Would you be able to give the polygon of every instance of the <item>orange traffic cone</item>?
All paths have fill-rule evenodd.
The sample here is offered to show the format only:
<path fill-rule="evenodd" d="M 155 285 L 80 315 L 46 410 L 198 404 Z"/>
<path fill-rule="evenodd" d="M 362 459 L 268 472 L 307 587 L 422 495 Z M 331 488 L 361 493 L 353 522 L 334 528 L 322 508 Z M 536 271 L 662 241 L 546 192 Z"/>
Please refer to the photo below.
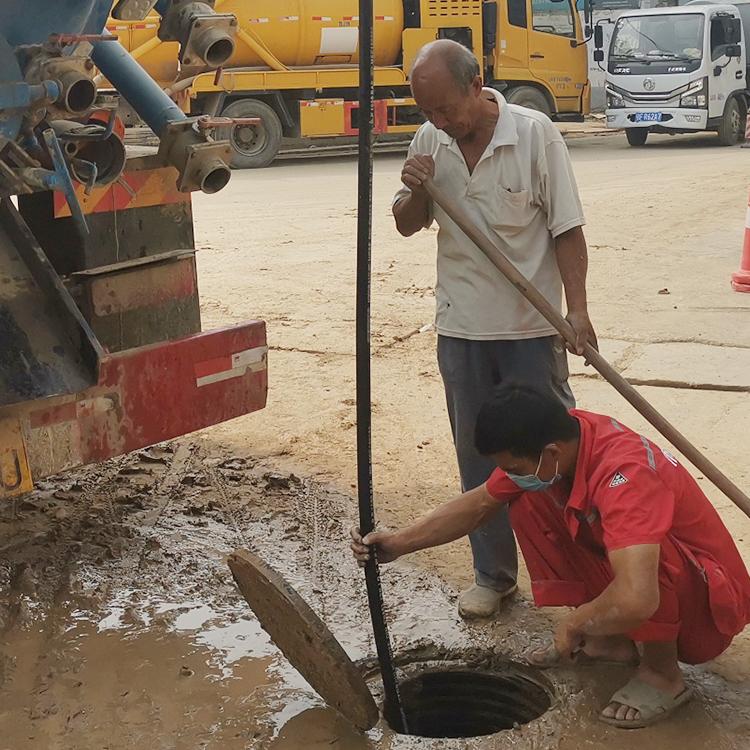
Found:
<path fill-rule="evenodd" d="M 735 291 L 750 293 L 750 196 L 748 202 L 748 210 L 746 214 L 746 219 L 744 237 L 743 248 L 739 271 L 732 274 L 732 287 Z"/>

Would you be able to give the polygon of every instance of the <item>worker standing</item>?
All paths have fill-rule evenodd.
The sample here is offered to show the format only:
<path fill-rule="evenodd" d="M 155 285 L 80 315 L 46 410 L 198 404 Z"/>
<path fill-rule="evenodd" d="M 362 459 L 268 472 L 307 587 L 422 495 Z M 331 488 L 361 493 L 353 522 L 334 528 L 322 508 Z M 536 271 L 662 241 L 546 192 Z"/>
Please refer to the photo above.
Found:
<path fill-rule="evenodd" d="M 567 356 L 564 345 L 550 324 L 502 277 L 488 260 L 438 206 L 434 206 L 423 184 L 428 178 L 457 201 L 478 227 L 484 230 L 549 301 L 560 309 L 564 287 L 568 320 L 577 335 L 576 351 L 580 354 L 586 341 L 596 346 L 596 337 L 588 315 L 586 294 L 587 250 L 583 231 L 584 217 L 569 156 L 561 134 L 544 114 L 508 103 L 497 90 L 482 87 L 479 63 L 467 47 L 444 39 L 422 47 L 410 74 L 413 95 L 427 120 L 414 137 L 402 173 L 403 186 L 394 198 L 393 211 L 398 231 L 408 237 L 436 221 L 439 225 L 436 296 L 439 370 L 442 374 L 463 492 L 484 484 L 494 469 L 493 461 L 477 452 L 473 439 L 478 410 L 499 383 L 511 379 L 551 391 L 570 409 L 576 404 L 568 384 Z M 517 550 L 505 507 L 500 509 L 486 525 L 470 534 L 476 583 L 459 596 L 459 613 L 465 617 L 491 617 L 516 589 Z"/>

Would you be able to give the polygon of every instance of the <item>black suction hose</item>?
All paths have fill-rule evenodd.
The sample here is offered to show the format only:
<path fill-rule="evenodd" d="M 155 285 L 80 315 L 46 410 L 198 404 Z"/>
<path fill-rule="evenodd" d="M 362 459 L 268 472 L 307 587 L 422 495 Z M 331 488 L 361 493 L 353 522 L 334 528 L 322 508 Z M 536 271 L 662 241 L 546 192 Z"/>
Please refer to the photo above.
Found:
<path fill-rule="evenodd" d="M 358 202 L 356 294 L 356 390 L 357 412 L 357 467 L 359 518 L 360 529 L 363 536 L 373 530 L 375 523 L 372 476 L 371 425 L 370 310 L 372 202 L 372 154 L 373 132 L 373 0 L 359 0 L 359 120 Z M 384 690 L 387 717 L 395 730 L 407 733 L 407 728 L 396 677 L 388 628 L 384 615 L 384 605 L 378 564 L 375 553 L 371 555 L 365 569 L 365 575 L 369 607 Z"/>

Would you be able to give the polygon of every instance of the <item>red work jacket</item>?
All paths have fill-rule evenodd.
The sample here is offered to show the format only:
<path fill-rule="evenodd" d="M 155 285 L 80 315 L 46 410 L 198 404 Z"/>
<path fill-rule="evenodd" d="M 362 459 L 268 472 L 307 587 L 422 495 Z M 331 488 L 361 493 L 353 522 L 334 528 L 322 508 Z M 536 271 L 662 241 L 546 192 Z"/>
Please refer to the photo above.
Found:
<path fill-rule="evenodd" d="M 712 616 L 717 627 L 722 633 L 733 635 L 741 631 L 750 619 L 750 577 L 734 542 L 718 514 L 693 478 L 673 455 L 610 417 L 581 410 L 570 410 L 580 424 L 580 442 L 573 483 L 569 493 L 556 483 L 548 491 L 560 508 L 568 531 L 574 541 L 602 554 L 629 546 L 643 544 L 659 544 L 668 536 L 708 584 Z M 501 502 L 513 502 L 525 494 L 532 503 L 534 493 L 525 493 L 516 486 L 501 469 L 496 469 L 486 484 L 489 493 Z"/>

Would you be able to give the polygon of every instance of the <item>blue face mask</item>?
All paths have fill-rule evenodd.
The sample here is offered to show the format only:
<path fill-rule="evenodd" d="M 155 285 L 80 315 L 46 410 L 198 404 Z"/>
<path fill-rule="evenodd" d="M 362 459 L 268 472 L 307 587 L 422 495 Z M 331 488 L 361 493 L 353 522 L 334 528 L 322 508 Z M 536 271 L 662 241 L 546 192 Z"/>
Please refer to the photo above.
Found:
<path fill-rule="evenodd" d="M 543 480 L 538 477 L 538 473 L 540 469 L 543 455 L 542 452 L 535 473 L 531 475 L 519 475 L 506 472 L 507 476 L 521 489 L 526 491 L 535 492 L 542 491 L 548 489 L 562 477 L 558 471 L 559 463 L 556 462 L 555 474 L 550 480 Z"/>

